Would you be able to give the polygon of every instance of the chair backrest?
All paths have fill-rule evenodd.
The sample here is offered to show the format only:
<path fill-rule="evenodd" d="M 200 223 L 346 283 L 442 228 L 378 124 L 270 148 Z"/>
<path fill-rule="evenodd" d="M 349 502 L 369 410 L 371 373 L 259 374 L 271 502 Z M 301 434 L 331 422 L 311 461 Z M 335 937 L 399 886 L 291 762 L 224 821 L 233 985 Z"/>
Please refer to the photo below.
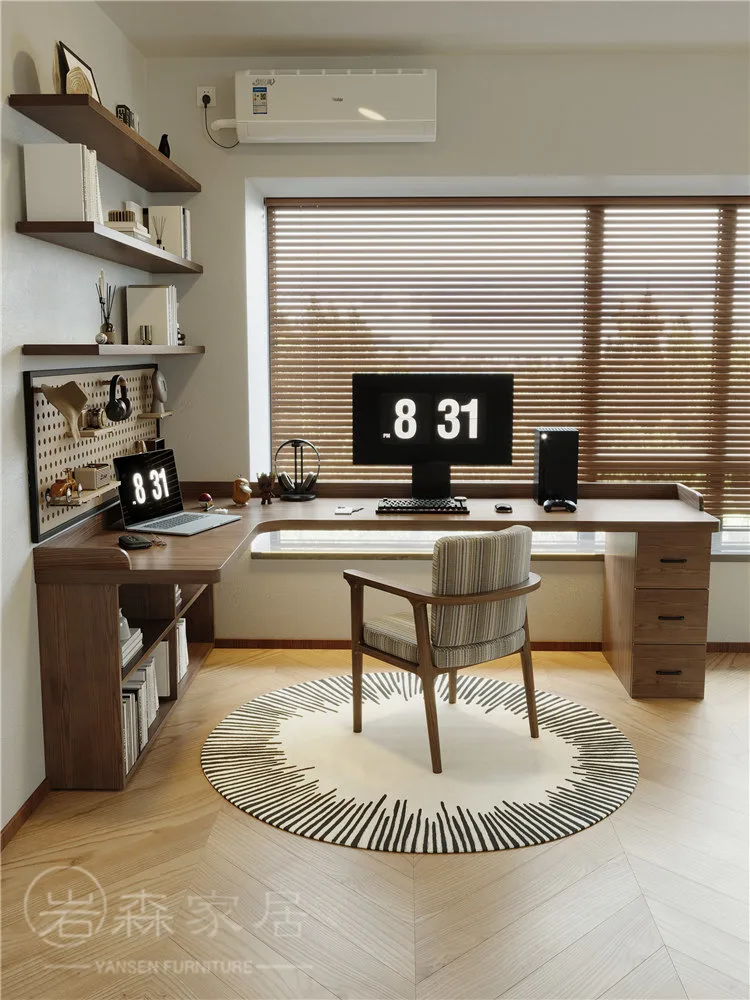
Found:
<path fill-rule="evenodd" d="M 463 595 L 491 591 L 525 581 L 529 577 L 532 533 L 530 527 L 512 526 L 504 530 L 496 532 L 443 537 L 436 542 L 433 553 L 432 593 L 442 595 Z M 460 646 L 497 639 L 523 627 L 526 609 L 526 595 L 493 603 L 457 606 L 433 606 L 431 612 L 431 639 L 435 646 Z"/>

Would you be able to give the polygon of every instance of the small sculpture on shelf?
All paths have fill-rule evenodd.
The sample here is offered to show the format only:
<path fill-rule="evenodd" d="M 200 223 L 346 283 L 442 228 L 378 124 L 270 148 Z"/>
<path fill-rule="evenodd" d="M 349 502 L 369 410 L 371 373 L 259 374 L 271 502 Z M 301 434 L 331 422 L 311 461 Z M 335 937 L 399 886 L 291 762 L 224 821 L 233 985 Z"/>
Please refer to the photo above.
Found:
<path fill-rule="evenodd" d="M 232 497 L 235 505 L 243 506 L 247 504 L 252 494 L 250 484 L 248 479 L 244 477 L 238 477 L 233 481 Z"/>
<path fill-rule="evenodd" d="M 160 142 L 158 147 L 158 151 L 164 155 L 165 157 L 169 158 L 171 153 L 170 147 L 168 139 L 168 134 L 164 133 L 166 134 L 162 134 Z"/>
<path fill-rule="evenodd" d="M 275 494 L 275 484 L 276 478 L 275 473 L 262 473 L 257 475 L 257 482 L 261 497 L 261 505 L 271 504 Z"/>
<path fill-rule="evenodd" d="M 161 415 L 166 412 L 167 392 L 167 382 L 165 377 L 159 369 L 154 368 L 151 379 L 152 396 L 151 413 Z"/>
<path fill-rule="evenodd" d="M 69 504 L 73 498 L 74 490 L 78 497 L 83 491 L 83 487 L 74 477 L 72 468 L 67 468 L 63 477 L 56 480 L 45 492 L 45 500 L 48 504 L 53 501 L 64 501 Z"/>

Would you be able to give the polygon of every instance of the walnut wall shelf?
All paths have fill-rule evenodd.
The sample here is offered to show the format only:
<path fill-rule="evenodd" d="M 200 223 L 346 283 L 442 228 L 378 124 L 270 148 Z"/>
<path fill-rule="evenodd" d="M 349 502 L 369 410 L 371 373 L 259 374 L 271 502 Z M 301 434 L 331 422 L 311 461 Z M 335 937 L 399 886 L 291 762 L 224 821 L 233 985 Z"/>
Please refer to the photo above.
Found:
<path fill-rule="evenodd" d="M 104 356 L 147 357 L 153 355 L 168 355 L 172 356 L 189 355 L 203 355 L 205 351 L 205 346 L 180 346 L 125 344 L 107 344 L 101 345 L 94 344 L 27 344 L 22 346 L 22 354 L 26 355 L 47 356 Z"/>
<path fill-rule="evenodd" d="M 13 108 L 69 142 L 81 143 L 96 149 L 98 160 L 147 190 L 154 192 L 200 192 L 201 184 L 162 154 L 134 130 L 125 125 L 111 112 L 89 95 L 16 94 L 9 96 L 8 103 Z"/>
<path fill-rule="evenodd" d="M 16 232 L 87 254 L 152 273 L 182 273 L 199 274 L 204 271 L 201 265 L 177 256 L 146 242 L 111 229 L 101 224 L 93 222 L 16 222 Z"/>

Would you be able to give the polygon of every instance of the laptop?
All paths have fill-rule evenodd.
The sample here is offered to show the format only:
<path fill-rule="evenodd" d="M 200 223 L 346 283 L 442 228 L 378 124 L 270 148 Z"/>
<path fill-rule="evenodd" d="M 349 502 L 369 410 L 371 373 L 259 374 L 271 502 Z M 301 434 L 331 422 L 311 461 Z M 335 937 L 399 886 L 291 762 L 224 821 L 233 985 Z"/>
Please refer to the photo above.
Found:
<path fill-rule="evenodd" d="M 241 519 L 238 515 L 186 512 L 184 509 L 173 450 L 158 450 L 153 452 L 114 458 L 116 476 L 120 483 L 118 490 L 124 526 L 137 532 L 156 532 L 161 534 L 192 535 Z"/>

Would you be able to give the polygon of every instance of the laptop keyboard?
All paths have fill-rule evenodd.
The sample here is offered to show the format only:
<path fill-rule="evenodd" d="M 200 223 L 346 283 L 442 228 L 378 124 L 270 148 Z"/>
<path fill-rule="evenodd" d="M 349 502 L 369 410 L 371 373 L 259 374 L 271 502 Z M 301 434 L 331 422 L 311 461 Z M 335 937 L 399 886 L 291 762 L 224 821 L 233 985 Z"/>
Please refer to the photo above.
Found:
<path fill-rule="evenodd" d="M 182 513 L 166 519 L 161 519 L 153 525 L 161 530 L 177 527 L 190 523 L 196 520 L 203 519 L 204 515 L 191 513 Z"/>

